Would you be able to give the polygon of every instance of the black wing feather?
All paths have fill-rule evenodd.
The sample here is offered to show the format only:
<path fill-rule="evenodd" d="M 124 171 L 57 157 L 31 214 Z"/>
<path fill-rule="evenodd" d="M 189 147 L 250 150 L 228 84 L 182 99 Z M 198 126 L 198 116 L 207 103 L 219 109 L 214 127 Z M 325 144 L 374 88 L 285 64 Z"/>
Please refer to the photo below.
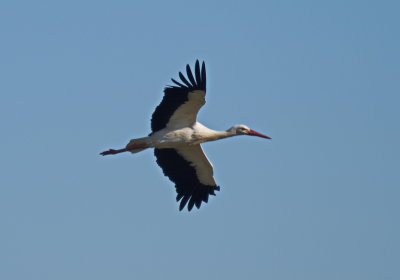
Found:
<path fill-rule="evenodd" d="M 169 86 L 164 89 L 164 96 L 161 102 L 157 107 L 152 116 L 151 124 L 152 132 L 155 132 L 164 128 L 165 128 L 170 118 L 178 107 L 188 101 L 188 93 L 195 90 L 206 90 L 206 75 L 205 64 L 203 61 L 201 69 L 200 68 L 198 59 L 196 60 L 195 69 L 195 74 L 196 78 L 195 80 L 189 66 L 186 67 L 188 77 L 192 84 L 189 82 L 181 72 L 179 72 L 179 76 L 182 82 L 182 83 L 175 80 L 176 79 L 170 79 L 178 86 Z"/>
<path fill-rule="evenodd" d="M 201 85 L 202 83 L 201 88 L 202 86 L 205 90 L 206 86 L 206 70 L 204 60 L 202 64 L 201 75 Z"/>
<path fill-rule="evenodd" d="M 176 189 L 177 195 L 176 200 L 180 202 L 179 210 L 182 210 L 188 203 L 188 209 L 190 212 L 194 205 L 198 208 L 200 208 L 202 202 L 208 202 L 209 195 L 215 195 L 215 190 L 220 190 L 219 186 L 204 185 L 198 180 L 195 169 L 191 166 L 189 162 L 182 157 L 175 149 L 154 149 L 154 153 L 156 157 L 158 165 L 162 168 L 164 175 L 168 177 L 170 180 L 176 184 Z"/>
<path fill-rule="evenodd" d="M 184 75 L 180 72 L 179 71 L 179 76 L 183 83 L 184 82 L 187 86 L 189 88 L 193 88 L 193 87 L 187 80 Z"/>
<path fill-rule="evenodd" d="M 182 84 L 172 78 L 171 77 L 172 82 L 173 82 L 181 87 L 185 87 L 186 86 Z"/>
<path fill-rule="evenodd" d="M 201 80 L 202 82 L 200 71 L 199 61 L 197 60 L 196 59 L 195 68 L 196 84 L 199 85 L 201 85 Z"/>
<path fill-rule="evenodd" d="M 192 73 L 192 72 L 189 65 L 187 63 L 186 69 L 187 75 L 192 85 L 195 86 L 197 85 Z"/>

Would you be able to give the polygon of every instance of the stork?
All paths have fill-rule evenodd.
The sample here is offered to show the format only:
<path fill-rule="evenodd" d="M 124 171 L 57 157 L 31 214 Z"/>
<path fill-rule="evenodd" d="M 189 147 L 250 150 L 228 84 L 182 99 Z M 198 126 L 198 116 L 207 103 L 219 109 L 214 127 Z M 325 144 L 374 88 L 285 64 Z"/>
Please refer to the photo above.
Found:
<path fill-rule="evenodd" d="M 239 135 L 248 135 L 271 139 L 270 137 L 253 130 L 244 125 L 235 125 L 225 131 L 216 131 L 206 127 L 197 121 L 198 110 L 205 104 L 206 86 L 206 70 L 204 61 L 200 69 L 200 63 L 196 59 L 194 77 L 189 65 L 186 66 L 187 79 L 180 71 L 179 75 L 181 82 L 171 79 L 175 85 L 165 87 L 164 92 L 164 97 L 152 115 L 151 124 L 152 131 L 147 137 L 132 139 L 123 149 L 110 149 L 99 154 L 104 156 L 127 152 L 136 153 L 148 148 L 153 148 L 156 160 L 163 172 L 175 185 L 177 194 L 176 199 L 180 203 L 179 210 L 183 209 L 187 205 L 188 212 L 192 210 L 193 206 L 200 208 L 202 202 L 208 203 L 209 195 L 215 195 L 215 191 L 220 190 L 213 177 L 213 167 L 201 148 L 201 143 Z"/>

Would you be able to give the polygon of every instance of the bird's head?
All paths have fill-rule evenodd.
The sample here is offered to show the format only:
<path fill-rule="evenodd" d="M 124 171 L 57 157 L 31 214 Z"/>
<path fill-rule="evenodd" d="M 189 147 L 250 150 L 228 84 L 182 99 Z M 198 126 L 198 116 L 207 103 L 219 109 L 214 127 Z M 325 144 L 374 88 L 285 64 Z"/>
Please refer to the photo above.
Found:
<path fill-rule="evenodd" d="M 256 136 L 268 139 L 272 139 L 272 138 L 268 136 L 255 131 L 244 125 L 236 125 L 227 130 L 230 132 L 234 135 L 245 135 Z"/>

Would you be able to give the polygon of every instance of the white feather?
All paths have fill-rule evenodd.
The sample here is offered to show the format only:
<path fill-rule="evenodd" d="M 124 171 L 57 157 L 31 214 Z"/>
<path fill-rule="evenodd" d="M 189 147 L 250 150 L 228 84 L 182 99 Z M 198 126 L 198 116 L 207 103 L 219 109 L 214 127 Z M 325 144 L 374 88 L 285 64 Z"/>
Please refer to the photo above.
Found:
<path fill-rule="evenodd" d="M 167 124 L 167 128 L 172 129 L 187 127 L 192 126 L 196 122 L 197 118 L 197 114 L 201 107 L 206 103 L 205 98 L 205 91 L 201 90 L 196 90 L 188 93 L 188 101 L 178 107 L 169 120 Z"/>
<path fill-rule="evenodd" d="M 191 166 L 195 168 L 197 177 L 201 183 L 205 185 L 216 186 L 216 183 L 213 177 L 213 167 L 207 157 L 204 153 L 200 145 L 194 145 L 192 146 L 182 146 L 178 148 L 175 148 L 178 153 L 186 160 L 190 163 Z"/>

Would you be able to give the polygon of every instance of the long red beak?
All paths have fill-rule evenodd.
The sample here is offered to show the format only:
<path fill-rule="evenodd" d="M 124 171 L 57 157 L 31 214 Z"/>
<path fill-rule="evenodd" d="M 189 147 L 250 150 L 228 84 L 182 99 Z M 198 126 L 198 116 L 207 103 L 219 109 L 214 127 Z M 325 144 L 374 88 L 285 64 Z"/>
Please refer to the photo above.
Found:
<path fill-rule="evenodd" d="M 248 134 L 248 135 L 261 137 L 264 138 L 268 139 L 272 139 L 272 138 L 266 135 L 265 135 L 253 130 L 250 130 Z"/>

